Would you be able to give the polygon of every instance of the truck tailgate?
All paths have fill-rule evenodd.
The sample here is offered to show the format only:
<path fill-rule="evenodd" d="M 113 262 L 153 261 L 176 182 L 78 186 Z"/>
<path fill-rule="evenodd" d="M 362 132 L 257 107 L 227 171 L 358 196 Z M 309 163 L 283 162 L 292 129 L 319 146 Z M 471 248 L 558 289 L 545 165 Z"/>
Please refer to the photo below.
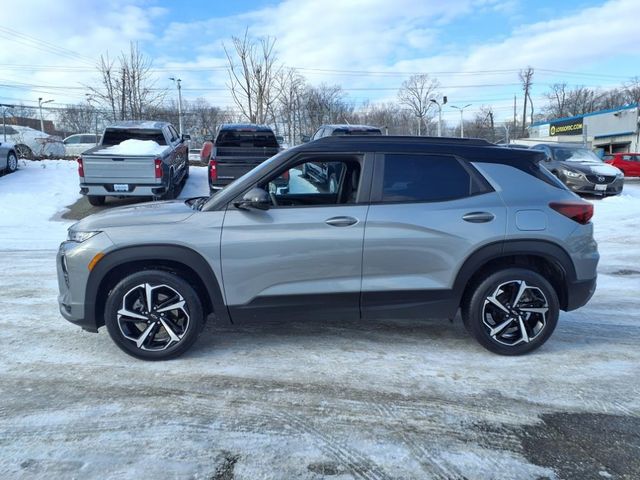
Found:
<path fill-rule="evenodd" d="M 130 184 L 156 183 L 154 156 L 130 156 L 82 155 L 83 165 L 86 183 L 132 183 Z"/>
<path fill-rule="evenodd" d="M 217 165 L 218 180 L 233 180 L 243 175 L 267 159 L 269 157 L 258 157 L 255 156 L 251 157 L 216 157 Z"/>

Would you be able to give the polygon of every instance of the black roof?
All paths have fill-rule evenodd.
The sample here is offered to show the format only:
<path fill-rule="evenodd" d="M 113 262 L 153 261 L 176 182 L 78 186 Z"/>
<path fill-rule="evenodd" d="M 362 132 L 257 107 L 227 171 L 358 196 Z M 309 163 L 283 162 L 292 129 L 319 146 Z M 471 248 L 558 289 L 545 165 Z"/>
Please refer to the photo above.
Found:
<path fill-rule="evenodd" d="M 297 151 L 342 152 L 379 152 L 447 154 L 458 155 L 470 161 L 510 164 L 516 166 L 525 163 L 536 163 L 547 157 L 542 151 L 506 148 L 482 139 L 442 137 L 395 136 L 328 136 L 295 147 Z"/>

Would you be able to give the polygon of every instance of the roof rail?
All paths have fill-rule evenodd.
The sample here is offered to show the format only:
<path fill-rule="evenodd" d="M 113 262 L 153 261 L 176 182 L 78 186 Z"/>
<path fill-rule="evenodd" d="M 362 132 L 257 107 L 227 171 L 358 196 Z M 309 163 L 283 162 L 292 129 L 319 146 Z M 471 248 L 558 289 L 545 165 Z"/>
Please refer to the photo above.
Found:
<path fill-rule="evenodd" d="M 334 141 L 347 142 L 351 142 L 355 143 L 364 141 L 372 143 L 377 143 L 396 142 L 398 141 L 407 142 L 429 144 L 454 144 L 474 146 L 495 146 L 495 144 L 483 139 L 471 138 L 445 137 L 408 136 L 388 136 L 384 135 L 380 136 L 362 135 L 363 136 L 353 135 L 339 135 L 335 136 L 329 136 L 320 138 L 315 142 L 330 142 Z"/>

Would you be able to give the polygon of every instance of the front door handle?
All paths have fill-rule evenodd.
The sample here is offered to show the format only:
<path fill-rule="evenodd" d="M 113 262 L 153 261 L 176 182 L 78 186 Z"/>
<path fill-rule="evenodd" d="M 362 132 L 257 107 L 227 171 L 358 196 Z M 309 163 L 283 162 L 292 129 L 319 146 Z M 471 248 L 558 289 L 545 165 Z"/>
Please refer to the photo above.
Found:
<path fill-rule="evenodd" d="M 345 216 L 336 216 L 338 217 L 333 217 L 326 220 L 325 223 L 331 226 L 340 227 L 344 227 L 353 225 L 358 223 L 358 219 L 353 217 Z"/>
<path fill-rule="evenodd" d="M 462 217 L 465 221 L 473 223 L 484 223 L 492 221 L 496 217 L 492 213 L 486 212 L 471 212 L 466 214 Z"/>

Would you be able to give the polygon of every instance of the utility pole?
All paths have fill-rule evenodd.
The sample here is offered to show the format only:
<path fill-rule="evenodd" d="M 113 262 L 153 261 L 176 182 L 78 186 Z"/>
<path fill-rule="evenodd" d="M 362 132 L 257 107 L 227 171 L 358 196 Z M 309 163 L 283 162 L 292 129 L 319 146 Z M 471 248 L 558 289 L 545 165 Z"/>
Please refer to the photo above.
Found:
<path fill-rule="evenodd" d="M 40 122 L 41 131 L 45 134 L 43 117 L 42 105 L 48 103 L 55 101 L 52 99 L 44 101 L 42 97 L 39 97 L 38 100 L 39 104 Z"/>
<path fill-rule="evenodd" d="M 181 80 L 180 78 L 170 77 L 170 80 L 174 81 L 177 87 L 178 95 L 178 105 L 179 127 L 179 132 L 181 136 L 183 133 L 183 128 L 182 109 L 181 86 Z"/>
<path fill-rule="evenodd" d="M 527 103 L 529 99 L 532 82 L 534 71 L 533 67 L 528 67 L 526 70 L 520 71 L 519 76 L 523 86 L 522 87 L 524 91 L 524 104 L 522 120 L 521 137 L 525 137 L 526 121 L 527 107 Z"/>
<path fill-rule="evenodd" d="M 460 111 L 460 119 L 461 117 L 460 124 L 460 137 L 464 139 L 464 126 L 463 113 L 466 108 L 470 106 L 472 104 L 468 104 L 462 107 L 454 106 L 453 105 L 450 107 Z"/>
<path fill-rule="evenodd" d="M 436 104 L 438 108 L 438 117 L 437 132 L 437 136 L 440 137 L 442 136 L 442 106 L 446 104 L 447 102 L 447 96 L 443 96 L 442 104 L 436 99 L 430 99 L 431 102 Z"/>
<path fill-rule="evenodd" d="M 513 114 L 513 131 L 517 133 L 517 98 L 515 94 L 514 95 Z"/>
<path fill-rule="evenodd" d="M 2 107 L 3 127 L 3 141 L 6 142 L 6 113 L 7 109 L 11 109 L 15 107 L 15 105 L 7 104 L 0 104 L 0 107 Z"/>

